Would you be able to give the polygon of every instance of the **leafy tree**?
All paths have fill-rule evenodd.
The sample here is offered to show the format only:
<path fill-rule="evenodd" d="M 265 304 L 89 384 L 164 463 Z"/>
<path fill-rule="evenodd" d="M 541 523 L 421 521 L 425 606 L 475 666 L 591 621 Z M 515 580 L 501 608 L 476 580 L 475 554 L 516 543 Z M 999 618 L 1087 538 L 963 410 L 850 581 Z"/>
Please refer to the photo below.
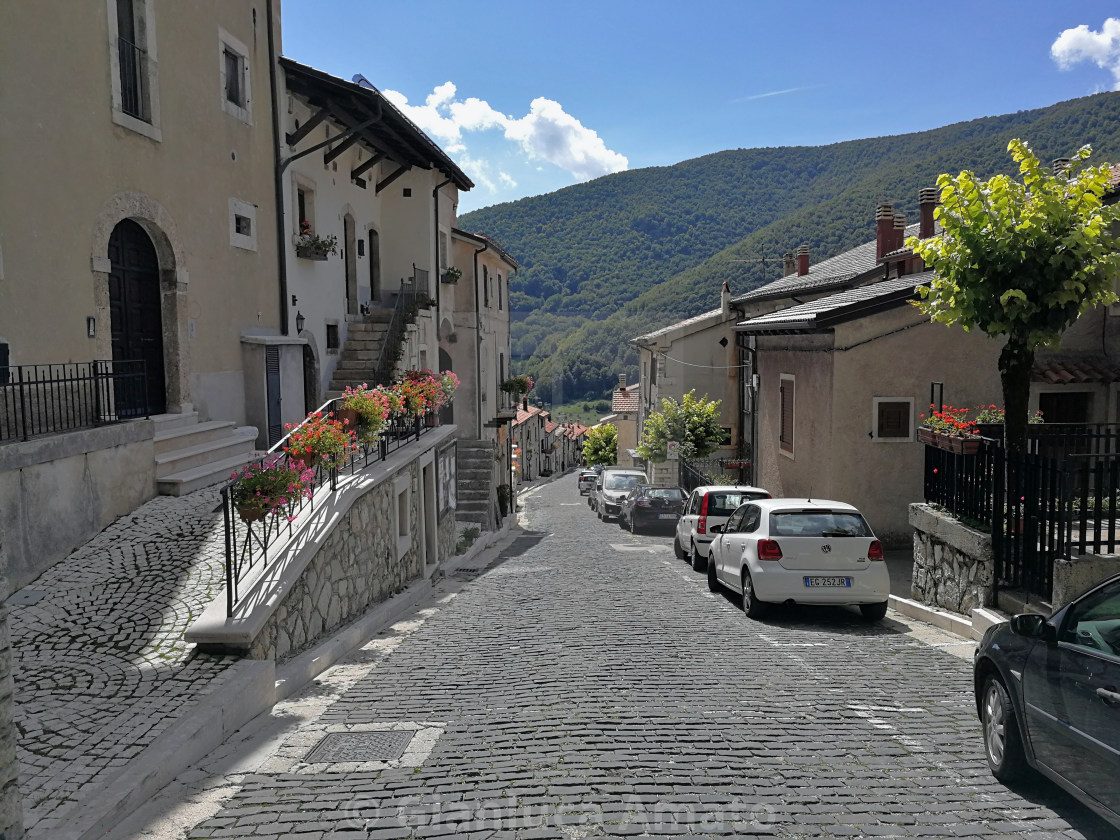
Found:
<path fill-rule="evenodd" d="M 617 428 L 611 425 L 601 425 L 591 428 L 586 434 L 583 446 L 583 452 L 585 463 L 589 466 L 600 464 L 609 466 L 617 463 Z"/>
<path fill-rule="evenodd" d="M 937 272 L 928 288 L 921 288 L 918 307 L 933 320 L 1008 338 L 998 360 L 1006 414 L 1005 433 L 1009 450 L 1025 450 L 1031 368 L 1037 348 L 1058 343 L 1063 332 L 1091 307 L 1116 302 L 1112 288 L 1120 262 L 1109 226 L 1120 217 L 1120 207 L 1102 205 L 1101 199 L 1111 179 L 1108 166 L 1089 167 L 1090 146 L 1084 146 L 1076 154 L 1069 168 L 1048 172 L 1025 142 L 1015 139 L 1007 145 L 1023 179 L 1022 183 L 1004 174 L 982 181 L 969 171 L 938 177 L 941 203 L 935 212 L 945 234 L 924 241 L 911 237 L 906 243 Z"/>
<path fill-rule="evenodd" d="M 660 462 L 666 459 L 668 441 L 679 441 L 681 456 L 688 458 L 704 457 L 719 447 L 724 435 L 720 422 L 720 400 L 710 401 L 707 396 L 696 398 L 693 391 L 689 391 L 679 403 L 673 398 L 662 398 L 662 411 L 652 413 L 645 422 L 642 437 L 637 447 L 638 453 L 645 459 Z"/>

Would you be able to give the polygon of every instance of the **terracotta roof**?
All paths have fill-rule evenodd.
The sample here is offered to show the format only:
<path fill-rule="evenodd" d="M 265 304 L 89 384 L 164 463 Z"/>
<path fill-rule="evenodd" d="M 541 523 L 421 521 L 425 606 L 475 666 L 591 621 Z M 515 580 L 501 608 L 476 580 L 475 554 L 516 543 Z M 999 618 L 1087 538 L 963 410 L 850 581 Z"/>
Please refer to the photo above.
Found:
<path fill-rule="evenodd" d="M 639 408 L 639 385 L 636 383 L 619 390 L 615 390 L 612 395 L 612 413 L 637 412 Z"/>
<path fill-rule="evenodd" d="M 915 288 L 931 279 L 933 272 L 929 271 L 851 289 L 806 303 L 762 315 L 736 324 L 735 329 L 742 332 L 801 332 L 821 329 L 859 317 L 871 310 L 895 300 L 905 300 L 914 293 Z"/>
<path fill-rule="evenodd" d="M 559 424 L 552 420 L 548 420 L 545 424 L 545 432 L 550 433 L 554 432 L 559 426 Z"/>
<path fill-rule="evenodd" d="M 535 406 L 531 406 L 527 409 L 517 409 L 517 418 L 513 421 L 513 425 L 518 425 L 528 420 L 532 417 L 543 413 L 539 407 Z"/>
<path fill-rule="evenodd" d="M 1041 358 L 1036 357 L 1032 370 L 1032 381 L 1050 384 L 1109 383 L 1120 381 L 1120 366 L 1104 356 L 1089 355 L 1062 354 Z"/>

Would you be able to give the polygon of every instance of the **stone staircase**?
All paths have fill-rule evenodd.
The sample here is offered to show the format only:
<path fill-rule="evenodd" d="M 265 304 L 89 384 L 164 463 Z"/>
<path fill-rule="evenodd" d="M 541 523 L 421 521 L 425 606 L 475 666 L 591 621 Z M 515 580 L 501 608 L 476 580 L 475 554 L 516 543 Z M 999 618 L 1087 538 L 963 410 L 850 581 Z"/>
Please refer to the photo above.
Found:
<path fill-rule="evenodd" d="M 392 313 L 392 309 L 375 309 L 371 314 L 347 323 L 347 335 L 329 385 L 327 396 L 338 396 L 348 386 L 357 387 L 364 383 L 372 386 L 379 384 L 376 380 L 376 363 L 387 332 Z"/>
<path fill-rule="evenodd" d="M 475 523 L 483 530 L 494 530 L 496 517 L 491 496 L 492 490 L 491 486 L 495 446 L 494 442 L 478 440 L 458 439 L 456 449 L 456 483 L 457 504 L 456 521 Z"/>
<path fill-rule="evenodd" d="M 199 422 L 197 412 L 192 411 L 180 414 L 165 414 L 153 416 L 155 427 L 154 446 L 156 466 L 157 489 L 160 495 L 180 496 L 229 479 L 231 473 L 245 464 L 264 455 L 255 449 L 257 429 L 249 426 L 237 427 L 233 421 L 217 421 Z"/>

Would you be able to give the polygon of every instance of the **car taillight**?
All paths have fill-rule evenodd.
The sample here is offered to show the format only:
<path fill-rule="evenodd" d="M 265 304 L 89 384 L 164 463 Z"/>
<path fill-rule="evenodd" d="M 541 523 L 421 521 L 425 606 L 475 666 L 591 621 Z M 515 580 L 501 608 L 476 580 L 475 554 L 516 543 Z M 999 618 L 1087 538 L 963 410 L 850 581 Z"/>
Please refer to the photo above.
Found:
<path fill-rule="evenodd" d="M 868 549 L 868 559 L 881 561 L 884 560 L 884 554 L 882 545 L 879 540 L 873 540 Z"/>
<path fill-rule="evenodd" d="M 697 523 L 697 534 L 706 534 L 706 516 L 699 516 Z"/>
<path fill-rule="evenodd" d="M 758 550 L 758 558 L 761 560 L 781 560 L 783 556 L 780 547 L 776 541 L 767 539 L 759 541 L 757 548 Z"/>
<path fill-rule="evenodd" d="M 705 494 L 702 499 L 701 505 L 699 513 L 701 517 L 706 517 L 708 510 L 708 504 L 709 498 L 707 494 Z"/>

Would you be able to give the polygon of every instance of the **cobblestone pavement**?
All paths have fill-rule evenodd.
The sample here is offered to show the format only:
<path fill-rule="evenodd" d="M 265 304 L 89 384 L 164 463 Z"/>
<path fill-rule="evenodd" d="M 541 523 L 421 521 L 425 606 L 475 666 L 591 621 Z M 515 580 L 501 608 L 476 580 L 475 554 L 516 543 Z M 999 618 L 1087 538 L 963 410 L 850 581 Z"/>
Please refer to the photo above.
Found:
<path fill-rule="evenodd" d="M 218 502 L 217 490 L 203 490 L 182 498 L 158 497 L 115 523 L 9 599 L 16 691 L 15 720 L 25 825 L 45 838 L 64 808 L 110 778 L 180 716 L 191 700 L 206 692 L 233 659 L 192 657 L 182 632 L 222 587 L 224 545 L 219 514 L 210 513 Z"/>
<path fill-rule="evenodd" d="M 1014 792 L 993 780 L 983 760 L 971 693 L 969 656 L 954 639 L 891 614 L 883 625 L 865 625 L 853 609 L 790 609 L 763 624 L 745 619 L 734 598 L 708 594 L 703 578 L 672 556 L 669 537 L 634 537 L 593 518 L 568 477 L 540 488 L 522 504 L 527 529 L 488 569 L 449 580 L 436 605 L 372 642 L 261 726 L 263 734 L 228 749 L 179 788 L 179 828 L 139 828 L 129 837 L 252 838 L 319 840 L 450 837 L 535 839 L 611 836 L 1109 838 L 1117 835 L 1076 802 L 1047 786 Z M 414 735 L 403 752 L 370 749 L 388 731 Z M 317 747 L 327 734 L 352 741 L 330 757 Z"/>

